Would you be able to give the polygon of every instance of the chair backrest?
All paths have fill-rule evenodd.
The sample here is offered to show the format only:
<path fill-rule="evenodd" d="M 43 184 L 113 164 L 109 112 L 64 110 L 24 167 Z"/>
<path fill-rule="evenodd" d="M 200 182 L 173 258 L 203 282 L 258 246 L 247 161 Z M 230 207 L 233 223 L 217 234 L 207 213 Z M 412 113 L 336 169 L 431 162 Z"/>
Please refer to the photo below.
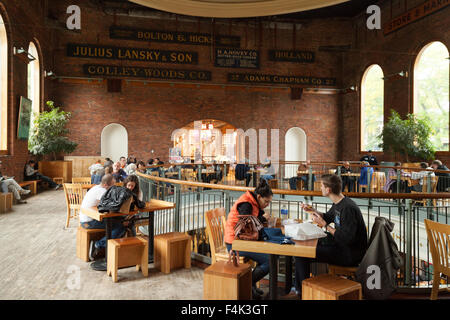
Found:
<path fill-rule="evenodd" d="M 438 178 L 440 177 L 435 176 L 431 176 L 431 191 L 432 193 L 436 193 Z M 427 193 L 428 187 L 428 178 L 426 175 L 423 179 L 422 192 Z"/>
<path fill-rule="evenodd" d="M 444 273 L 445 275 L 450 276 L 450 265 L 449 261 L 450 255 L 450 225 L 443 224 L 426 219 L 424 220 L 428 239 L 433 262 L 433 266 L 435 273 Z"/>
<path fill-rule="evenodd" d="M 205 213 L 206 227 L 206 231 L 208 235 L 210 246 L 212 263 L 216 263 L 216 252 L 220 252 L 224 250 L 225 246 L 224 237 L 224 233 L 226 221 L 226 216 L 224 208 L 217 208 L 210 210 Z"/>
<path fill-rule="evenodd" d="M 91 184 L 91 177 L 73 177 L 72 179 L 72 183 L 75 184 Z"/>
<path fill-rule="evenodd" d="M 84 196 L 84 193 L 81 184 L 72 184 L 64 183 L 63 185 L 64 189 L 67 207 L 70 209 L 79 209 Z"/>
<path fill-rule="evenodd" d="M 372 174 L 371 187 L 372 190 L 376 190 L 378 192 L 383 192 L 383 188 L 386 183 L 386 177 L 384 172 L 376 171 Z"/>

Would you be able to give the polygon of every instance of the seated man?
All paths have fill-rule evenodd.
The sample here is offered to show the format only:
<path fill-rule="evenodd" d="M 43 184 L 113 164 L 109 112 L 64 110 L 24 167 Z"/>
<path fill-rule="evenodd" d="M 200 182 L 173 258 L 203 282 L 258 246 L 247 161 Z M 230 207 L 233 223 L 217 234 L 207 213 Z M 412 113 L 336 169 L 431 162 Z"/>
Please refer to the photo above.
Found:
<path fill-rule="evenodd" d="M 235 179 L 238 180 L 244 180 L 245 178 L 247 188 L 249 184 L 249 183 L 251 179 L 251 174 L 247 172 L 251 169 L 250 168 L 247 164 L 243 163 L 238 163 L 235 168 Z"/>
<path fill-rule="evenodd" d="M 298 257 L 295 260 L 295 286 L 297 294 L 301 296 L 302 281 L 310 276 L 310 262 L 321 262 L 343 266 L 356 266 L 360 263 L 366 252 L 367 248 L 367 239 L 366 226 L 361 211 L 354 201 L 342 194 L 342 182 L 339 176 L 333 175 L 323 175 L 321 179 L 321 189 L 322 195 L 328 198 L 334 203 L 327 213 L 322 213 L 302 203 L 303 209 L 308 210 L 311 214 L 313 221 L 321 228 L 325 227 L 328 234 L 326 238 L 319 239 L 316 249 L 316 259 Z M 334 227 L 329 225 L 334 222 Z"/>
<path fill-rule="evenodd" d="M 267 181 L 274 179 L 276 174 L 275 169 L 275 168 L 270 162 L 262 167 L 264 168 L 263 171 L 261 173 L 261 178 Z"/>
<path fill-rule="evenodd" d="M 50 188 L 55 188 L 53 189 L 57 190 L 62 187 L 62 184 L 56 184 L 51 178 L 41 174 L 35 169 L 36 163 L 34 160 L 29 160 L 25 168 L 25 175 L 24 180 L 28 181 L 35 180 L 41 180 L 47 183 Z"/>
<path fill-rule="evenodd" d="M 91 188 L 85 195 L 81 204 L 81 208 L 86 208 L 97 207 L 102 197 L 109 188 L 115 184 L 114 177 L 110 174 L 105 174 L 102 178 L 100 185 L 97 185 Z M 89 257 L 91 261 L 95 260 L 105 255 L 106 241 L 106 236 L 97 241 L 90 241 Z M 105 221 L 97 221 L 80 212 L 80 226 L 86 229 L 106 229 Z M 111 239 L 120 238 L 125 233 L 125 229 L 122 223 L 122 218 L 112 219 L 112 226 Z"/>
<path fill-rule="evenodd" d="M 104 174 L 104 167 L 101 163 L 101 160 L 97 160 L 97 162 L 89 167 L 89 169 L 91 177 L 91 184 L 99 184 L 101 181 L 101 179 Z"/>
<path fill-rule="evenodd" d="M 433 169 L 432 168 L 427 166 L 429 165 L 425 162 L 421 162 L 420 164 L 420 168 L 424 169 L 423 170 L 418 172 L 414 170 L 411 174 L 411 179 L 414 180 L 419 180 L 419 183 L 415 185 L 407 187 L 407 193 L 411 193 L 411 191 L 418 192 L 422 192 L 423 184 L 423 178 L 429 175 L 430 173 L 430 177 L 434 177 L 435 176 L 434 172 L 428 171 Z"/>
<path fill-rule="evenodd" d="M 448 168 L 444 165 L 442 163 L 440 160 L 434 160 L 431 165 L 431 167 L 435 170 L 449 171 L 448 173 L 442 172 L 436 172 L 435 175 L 438 176 L 437 192 L 445 192 L 448 190 L 446 189 L 450 187 L 450 172 Z"/>
<path fill-rule="evenodd" d="M 12 192 L 14 196 L 17 201 L 17 204 L 23 204 L 27 202 L 23 200 L 22 201 L 21 195 L 25 195 L 30 193 L 32 191 L 30 190 L 26 190 L 21 187 L 12 177 L 9 177 L 3 176 L 1 172 L 0 173 L 0 187 L 1 192 L 5 193 Z M 0 170 L 2 167 L 2 163 L 0 160 Z"/>
<path fill-rule="evenodd" d="M 297 181 L 299 180 L 303 181 L 303 190 L 309 190 L 309 174 L 297 174 L 297 176 L 291 177 L 289 180 L 290 189 L 293 190 L 297 190 Z M 297 171 L 309 171 L 310 162 L 309 159 L 306 163 L 302 163 L 302 164 L 298 166 Z M 312 174 L 312 181 L 313 185 L 316 180 L 316 178 L 314 174 Z M 312 186 L 313 190 L 314 186 Z"/>
<path fill-rule="evenodd" d="M 122 170 L 120 162 L 116 162 L 113 166 L 113 172 L 112 174 L 116 182 L 123 182 L 127 176 L 127 175 L 123 169 Z"/>
<path fill-rule="evenodd" d="M 342 184 L 342 192 L 346 191 L 345 190 L 346 185 L 347 187 L 348 192 L 352 192 L 354 191 L 355 177 L 353 176 L 341 176 Z M 352 170 L 348 161 L 345 161 L 343 164 L 340 169 L 340 173 L 343 174 L 352 173 Z M 337 169 L 335 173 L 337 176 Z"/>

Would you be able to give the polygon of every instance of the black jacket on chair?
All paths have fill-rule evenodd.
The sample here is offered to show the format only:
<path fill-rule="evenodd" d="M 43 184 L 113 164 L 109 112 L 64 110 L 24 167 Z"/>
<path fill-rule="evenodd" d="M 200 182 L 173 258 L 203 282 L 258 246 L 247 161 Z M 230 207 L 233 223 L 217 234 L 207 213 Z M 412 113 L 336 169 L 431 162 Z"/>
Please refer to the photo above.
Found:
<path fill-rule="evenodd" d="M 100 213 L 109 212 L 119 212 L 120 209 L 123 203 L 131 197 L 133 196 L 133 192 L 124 187 L 116 186 L 111 186 L 105 193 L 100 200 L 100 202 L 97 207 Z"/>
<path fill-rule="evenodd" d="M 250 168 L 248 165 L 244 164 L 237 164 L 235 170 L 235 179 L 238 180 L 244 180 L 246 179 L 246 175 Z"/>
<path fill-rule="evenodd" d="M 391 235 L 394 225 L 391 221 L 383 217 L 376 217 L 372 230 L 369 242 L 369 247 L 356 272 L 356 280 L 361 283 L 362 287 L 363 295 L 365 299 L 386 299 L 396 290 L 396 279 L 397 271 L 403 263 L 402 257 L 400 256 L 397 245 Z M 380 272 L 373 271 L 378 267 Z"/>

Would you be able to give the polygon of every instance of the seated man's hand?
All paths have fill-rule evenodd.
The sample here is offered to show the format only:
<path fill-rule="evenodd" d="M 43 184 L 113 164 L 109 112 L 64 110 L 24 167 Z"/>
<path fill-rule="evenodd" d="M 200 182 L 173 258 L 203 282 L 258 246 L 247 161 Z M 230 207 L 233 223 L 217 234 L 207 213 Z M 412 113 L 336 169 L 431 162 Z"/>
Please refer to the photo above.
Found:
<path fill-rule="evenodd" d="M 313 222 L 317 223 L 318 226 L 322 228 L 322 227 L 326 226 L 326 222 L 325 221 L 322 217 L 321 215 L 315 213 L 314 212 L 311 216 L 313 220 Z"/>

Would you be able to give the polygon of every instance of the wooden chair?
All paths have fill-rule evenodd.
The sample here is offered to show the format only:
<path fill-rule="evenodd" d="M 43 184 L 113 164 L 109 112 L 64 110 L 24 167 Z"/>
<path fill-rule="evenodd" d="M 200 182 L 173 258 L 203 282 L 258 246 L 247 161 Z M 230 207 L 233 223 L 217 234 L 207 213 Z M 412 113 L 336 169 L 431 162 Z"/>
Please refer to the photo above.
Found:
<path fill-rule="evenodd" d="M 360 283 L 328 274 L 323 274 L 312 278 L 306 279 L 302 281 L 302 300 L 362 300 L 362 287 Z"/>
<path fill-rule="evenodd" d="M 430 299 L 435 300 L 437 299 L 441 277 L 441 273 L 450 278 L 450 225 L 443 224 L 426 219 L 424 220 L 432 258 L 434 271 L 433 276 L 433 285 Z M 445 290 L 449 291 L 448 286 Z"/>
<path fill-rule="evenodd" d="M 75 177 L 73 178 L 72 179 L 72 184 L 91 184 L 91 177 Z"/>
<path fill-rule="evenodd" d="M 78 216 L 80 209 L 82 200 L 84 195 L 83 190 L 81 184 L 68 184 L 63 184 L 67 208 L 67 213 L 66 228 L 69 228 L 70 219 Z"/>
<path fill-rule="evenodd" d="M 431 176 L 431 193 L 436 193 L 438 178 L 440 177 L 435 176 Z M 425 193 L 428 193 L 428 177 L 425 176 L 423 179 L 422 191 L 420 192 Z M 417 203 L 422 203 L 423 207 L 427 205 L 427 200 L 425 199 L 421 199 L 423 200 L 415 200 L 412 202 Z M 432 201 L 432 205 L 435 206 L 436 206 L 437 203 L 435 198 Z M 419 192 L 411 191 L 411 193 L 419 193 Z"/>
<path fill-rule="evenodd" d="M 377 193 L 381 193 L 384 192 L 383 188 L 386 183 L 386 176 L 384 172 L 376 171 L 375 171 L 372 176 L 371 185 L 371 192 Z"/>
<path fill-rule="evenodd" d="M 219 261 L 228 261 L 228 254 L 224 240 L 224 233 L 226 221 L 226 216 L 224 208 L 216 208 L 211 210 L 210 210 L 205 213 L 206 229 L 209 241 L 211 252 L 211 260 L 212 264 L 213 264 Z M 244 257 L 240 257 L 239 263 L 244 263 Z"/>

